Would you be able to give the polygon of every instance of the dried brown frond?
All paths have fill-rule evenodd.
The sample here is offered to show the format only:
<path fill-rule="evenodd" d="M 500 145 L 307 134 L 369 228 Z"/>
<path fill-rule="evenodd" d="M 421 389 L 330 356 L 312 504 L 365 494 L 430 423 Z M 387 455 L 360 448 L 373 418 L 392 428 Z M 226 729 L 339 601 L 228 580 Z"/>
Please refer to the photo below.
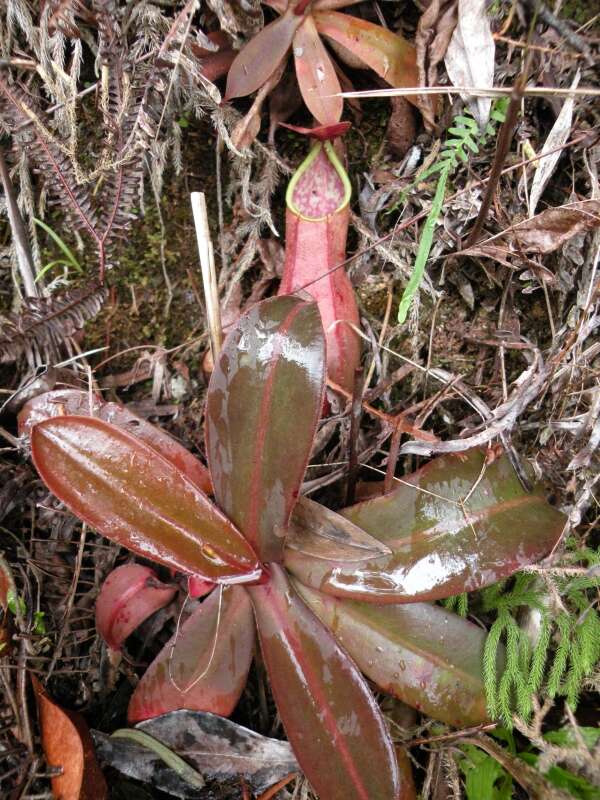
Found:
<path fill-rule="evenodd" d="M 8 315 L 0 324 L 0 362 L 8 362 L 15 361 L 25 356 L 31 361 L 41 362 L 54 356 L 59 352 L 63 342 L 83 327 L 85 322 L 95 317 L 99 312 L 107 298 L 108 293 L 106 289 L 95 283 L 87 287 L 81 287 L 45 298 L 27 298 L 19 312 Z"/>

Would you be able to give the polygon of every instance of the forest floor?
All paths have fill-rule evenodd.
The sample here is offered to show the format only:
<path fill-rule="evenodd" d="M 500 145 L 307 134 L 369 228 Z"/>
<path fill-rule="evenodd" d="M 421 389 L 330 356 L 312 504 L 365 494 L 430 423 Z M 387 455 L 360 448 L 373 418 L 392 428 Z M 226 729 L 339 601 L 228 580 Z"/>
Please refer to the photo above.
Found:
<path fill-rule="evenodd" d="M 446 443 L 481 434 L 481 446 L 507 446 L 514 461 L 531 469 L 549 502 L 565 514 L 567 528 L 559 548 L 527 578 L 531 601 L 506 606 L 520 625 L 540 606 L 567 621 L 560 629 L 549 619 L 546 672 L 530 715 L 485 730 L 501 755 L 472 746 L 472 730 L 462 735 L 383 694 L 377 696 L 399 744 L 408 746 L 419 796 L 433 800 L 478 800 L 551 796 L 516 768 L 517 758 L 545 768 L 555 790 L 583 800 L 600 797 L 599 667 L 577 672 L 581 622 L 599 612 L 600 493 L 598 489 L 600 429 L 600 255 L 599 110 L 596 96 L 564 94 L 579 73 L 579 87 L 598 87 L 593 63 L 600 45 L 598 14 L 573 0 L 556 13 L 586 47 L 580 50 L 545 19 L 536 25 L 528 50 L 525 5 L 493 3 L 489 10 L 496 41 L 494 85 L 512 86 L 522 71 L 524 50 L 529 53 L 529 84 L 557 89 L 556 95 L 525 97 L 484 225 L 484 239 L 466 253 L 464 243 L 475 220 L 498 148 L 500 125 L 449 178 L 423 280 L 404 324 L 397 323 L 398 306 L 424 232 L 421 211 L 430 209 L 437 184 L 436 172 L 416 182 L 423 164 L 435 164 L 454 119 L 466 106 L 455 94 L 441 99 L 437 128 L 426 129 L 420 115 L 402 98 L 353 100 L 344 110 L 352 126 L 345 138 L 346 166 L 352 186 L 348 273 L 358 299 L 363 340 L 362 362 L 369 379 L 364 399 L 389 418 L 402 413 L 411 424 Z M 268 114 L 264 111 L 259 139 L 241 156 L 224 142 L 220 125 L 233 125 L 251 104 L 242 99 L 228 118 L 207 102 L 201 110 L 180 101 L 159 169 L 146 161 L 145 196 L 131 199 L 130 210 L 136 217 L 115 249 L 107 276 L 108 295 L 100 312 L 67 336 L 49 361 L 42 349 L 0 362 L 3 446 L 0 455 L 0 553 L 18 588 L 0 623 L 0 794 L 12 800 L 53 797 L 28 676 L 36 675 L 58 706 L 81 713 L 90 729 L 108 734 L 127 725 L 127 705 L 139 677 L 173 632 L 187 588 L 181 577 L 177 599 L 144 623 L 128 640 L 125 655 L 113 658 L 94 626 L 94 602 L 105 576 L 131 554 L 83 527 L 43 486 L 29 458 L 28 442 L 18 437 L 16 416 L 24 401 L 42 391 L 69 385 L 94 388 L 164 428 L 204 461 L 204 404 L 209 374 L 209 342 L 190 192 L 204 191 L 217 263 L 223 322 L 229 326 L 250 303 L 275 294 L 283 268 L 286 184 L 308 151 L 307 137 L 280 127 L 267 143 Z M 303 489 L 332 508 L 342 507 L 346 491 L 351 407 L 333 394 L 332 424 L 322 430 L 317 466 L 311 466 Z M 97 270 L 92 247 L 76 236 L 63 209 L 49 206 L 44 219 L 82 264 L 52 271 L 45 277 L 48 293 L 90 285 Z M 259 658 L 232 720 L 266 736 L 285 738 Z M 382 421 L 363 410 L 357 450 L 367 453 L 358 482 L 385 475 L 391 443 Z M 9 221 L 0 216 L 0 305 L 5 318 L 19 309 Z M 111 799 L 146 800 L 173 796 L 106 765 Z M 498 621 L 500 610 L 476 591 L 468 596 L 467 616 L 488 631 Z M 556 654 L 567 651 L 565 672 L 575 676 L 577 705 L 566 703 L 568 675 L 551 697 L 546 689 Z M 545 163 L 536 159 L 548 141 L 560 155 L 531 216 L 531 190 Z M 39 267 L 60 257 L 60 246 L 37 228 Z M 393 471 L 398 479 L 421 467 L 428 459 L 401 453 Z M 421 11 L 407 2 L 401 31 L 414 40 Z M 187 797 L 248 797 L 241 783 Z M 35 173 L 31 199 L 22 201 L 24 212 L 40 208 L 43 180 Z M 276 796 L 312 797 L 299 776 Z M 374 87 L 372 72 L 349 70 L 357 89 Z M 397 30 L 401 13 L 383 2 L 378 12 Z M 18 146 L 8 158 L 25 196 Z M 94 105 L 90 98 L 79 125 L 91 125 Z M 311 117 L 299 109 L 290 120 L 308 126 Z M 20 33 L 12 55 L 21 55 L 26 37 Z M 514 227 L 532 216 L 526 234 Z M 0 565 L 0 600 L 7 585 Z M 448 81 L 442 61 L 437 80 Z M 515 582 L 502 587 L 508 598 Z"/>

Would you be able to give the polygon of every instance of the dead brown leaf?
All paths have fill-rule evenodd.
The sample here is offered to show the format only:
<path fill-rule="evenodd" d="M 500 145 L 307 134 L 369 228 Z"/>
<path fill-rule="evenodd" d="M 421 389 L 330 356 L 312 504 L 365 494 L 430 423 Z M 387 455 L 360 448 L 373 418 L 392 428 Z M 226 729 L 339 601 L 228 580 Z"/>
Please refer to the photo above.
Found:
<path fill-rule="evenodd" d="M 49 698 L 40 682 L 32 674 L 31 678 L 38 708 L 42 745 L 49 766 L 62 768 L 62 772 L 51 778 L 52 791 L 56 800 L 105 800 L 108 796 L 107 784 L 96 760 L 94 749 L 87 725 L 79 714 L 62 709 Z"/>
<path fill-rule="evenodd" d="M 416 36 L 416 55 L 420 86 L 433 86 L 438 84 L 438 65 L 443 59 L 457 22 L 457 0 L 432 0 L 419 20 Z M 437 98 L 431 95 L 419 96 L 418 107 L 422 115 L 426 129 L 431 132 L 435 127 L 435 117 Z"/>
<path fill-rule="evenodd" d="M 527 252 L 548 253 L 557 249 L 577 233 L 588 231 L 600 226 L 600 200 L 588 200 L 560 207 L 547 209 L 531 218 L 520 223 L 511 230 L 509 235 L 519 246 Z"/>
<path fill-rule="evenodd" d="M 402 158 L 414 142 L 416 131 L 415 118 L 413 110 L 411 105 L 405 97 L 395 97 L 391 99 L 392 112 L 388 122 L 386 133 L 386 142 L 389 150 L 398 158 Z"/>
<path fill-rule="evenodd" d="M 235 147 L 239 150 L 243 150 L 251 146 L 259 132 L 261 124 L 261 114 L 263 105 L 267 97 L 274 87 L 281 81 L 285 67 L 285 63 L 282 63 L 261 87 L 258 91 L 255 99 L 246 115 L 237 123 L 231 135 L 231 139 Z"/>
<path fill-rule="evenodd" d="M 600 227 L 600 200 L 586 200 L 555 208 L 550 208 L 509 228 L 491 239 L 465 251 L 466 254 L 486 256 L 507 264 L 506 257 L 515 252 L 547 254 L 556 250 L 578 233 L 586 232 Z"/>

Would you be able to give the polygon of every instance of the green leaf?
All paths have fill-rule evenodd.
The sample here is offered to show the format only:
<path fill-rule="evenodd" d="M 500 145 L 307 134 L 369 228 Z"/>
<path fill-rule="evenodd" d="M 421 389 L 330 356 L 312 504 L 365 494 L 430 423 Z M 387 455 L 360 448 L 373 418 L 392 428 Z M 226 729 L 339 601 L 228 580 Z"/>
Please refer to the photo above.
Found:
<path fill-rule="evenodd" d="M 176 569 L 216 581 L 233 582 L 255 578 L 261 569 L 250 546 L 218 508 L 170 462 L 149 446 L 115 426 L 98 419 L 78 416 L 64 416 L 49 419 L 34 426 L 31 437 L 33 461 L 40 475 L 50 490 L 78 516 L 102 534 L 142 556 Z"/>
<path fill-rule="evenodd" d="M 460 767 L 465 777 L 465 792 L 468 800 L 511 800 L 513 793 L 513 783 L 511 777 L 500 765 L 496 760 L 472 745 L 464 745 L 462 749 L 465 753 L 465 757 L 460 760 Z"/>
<path fill-rule="evenodd" d="M 399 800 L 402 791 L 403 800 L 415 796 L 402 786 L 395 753 L 384 719 L 368 686 L 355 665 L 341 648 L 331 633 L 315 616 L 292 588 L 282 568 L 272 563 L 270 580 L 266 584 L 249 588 L 258 626 L 262 651 L 276 703 L 288 738 L 301 766 L 317 795 L 328 800 Z"/>
<path fill-rule="evenodd" d="M 423 228 L 413 269 L 410 279 L 403 292 L 398 311 L 398 323 L 403 324 L 406 320 L 413 298 L 421 283 L 433 241 L 434 234 L 443 203 L 448 174 L 448 169 L 443 169 L 440 173 L 432 205 Z"/>
<path fill-rule="evenodd" d="M 261 302 L 244 314 L 226 340 L 212 374 L 207 396 L 206 423 L 207 454 L 217 502 L 256 550 L 263 561 L 281 560 L 285 529 L 296 501 L 308 460 L 322 407 L 325 376 L 325 338 L 317 306 L 290 296 L 283 296 Z"/>
<path fill-rule="evenodd" d="M 381 606 L 370 603 L 336 599 L 296 583 L 297 590 L 316 615 L 329 627 L 365 675 L 382 689 L 433 718 L 457 727 L 467 727 L 488 721 L 481 668 L 485 634 L 481 628 L 437 606 L 425 603 Z"/>
<path fill-rule="evenodd" d="M 584 778 L 573 773 L 559 766 L 552 766 L 545 774 L 545 778 L 555 787 L 566 790 L 570 796 L 579 800 L 600 800 L 600 789 L 590 783 Z M 540 756 L 531 753 L 519 753 L 519 757 L 526 763 L 536 768 Z"/>
<path fill-rule="evenodd" d="M 56 232 L 44 222 L 37 218 L 33 218 L 34 223 L 44 230 L 51 238 L 63 253 L 68 263 L 77 271 L 81 273 L 82 269 L 81 265 L 72 251 Z M 55 264 L 59 262 L 51 262 Z"/>
<path fill-rule="evenodd" d="M 473 450 L 462 454 L 439 457 L 415 473 L 404 478 L 394 491 L 343 510 L 342 515 L 390 548 L 393 554 L 357 564 L 319 560 L 290 550 L 286 550 L 286 565 L 304 584 L 329 594 L 379 603 L 411 602 L 440 599 L 494 583 L 546 555 L 558 540 L 565 526 L 565 517 L 549 505 L 539 492 L 528 493 L 522 487 L 508 459 L 502 455 L 489 464 L 482 450 Z"/>

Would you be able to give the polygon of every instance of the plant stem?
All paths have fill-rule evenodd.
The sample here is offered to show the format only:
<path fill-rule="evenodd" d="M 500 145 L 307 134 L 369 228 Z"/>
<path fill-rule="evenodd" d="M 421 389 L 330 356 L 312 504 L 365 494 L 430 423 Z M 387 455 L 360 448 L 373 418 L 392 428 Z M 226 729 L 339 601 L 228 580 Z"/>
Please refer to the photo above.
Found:
<path fill-rule="evenodd" d="M 357 445 L 362 407 L 363 381 L 363 368 L 359 367 L 355 370 L 354 379 L 351 413 L 351 423 L 349 443 L 349 468 L 345 506 L 353 505 L 355 499 L 355 490 L 358 471 L 358 458 Z"/>
<path fill-rule="evenodd" d="M 24 290 L 27 297 L 39 297 L 38 287 L 35 282 L 33 261 L 28 237 L 23 219 L 19 209 L 14 189 L 4 155 L 4 150 L 0 146 L 0 179 L 3 186 L 7 211 L 18 267 L 23 283 Z"/>

